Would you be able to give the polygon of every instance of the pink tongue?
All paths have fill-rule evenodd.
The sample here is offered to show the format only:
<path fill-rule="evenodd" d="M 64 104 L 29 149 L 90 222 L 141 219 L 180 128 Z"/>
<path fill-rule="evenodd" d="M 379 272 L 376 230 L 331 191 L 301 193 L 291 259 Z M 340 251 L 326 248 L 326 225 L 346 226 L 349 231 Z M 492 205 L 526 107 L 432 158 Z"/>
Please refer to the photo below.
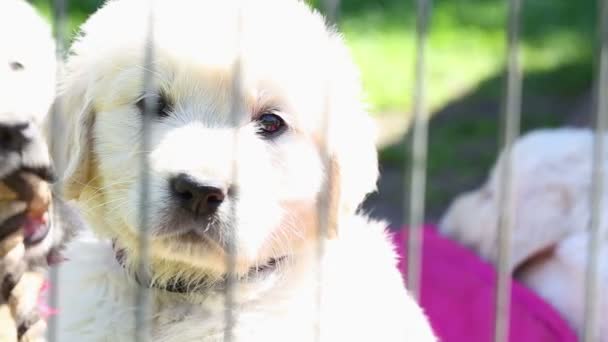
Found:
<path fill-rule="evenodd" d="M 40 218 L 34 218 L 28 217 L 25 221 L 23 228 L 24 229 L 24 233 L 26 238 L 30 238 L 34 237 L 37 233 L 44 229 L 46 229 L 46 223 L 44 219 Z"/>

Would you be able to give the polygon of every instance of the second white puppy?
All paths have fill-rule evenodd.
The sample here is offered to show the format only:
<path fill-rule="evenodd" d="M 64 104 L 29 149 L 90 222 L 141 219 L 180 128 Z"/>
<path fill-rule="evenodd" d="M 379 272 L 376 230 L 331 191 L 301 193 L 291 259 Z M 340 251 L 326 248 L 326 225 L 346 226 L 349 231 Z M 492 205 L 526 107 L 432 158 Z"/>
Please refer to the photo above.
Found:
<path fill-rule="evenodd" d="M 518 138 L 513 148 L 513 190 L 515 205 L 512 235 L 510 269 L 524 283 L 553 305 L 572 325 L 577 331 L 582 332 L 584 318 L 585 278 L 589 249 L 587 245 L 591 208 L 590 204 L 592 184 L 593 133 L 586 129 L 561 128 L 537 130 Z M 499 201 L 500 193 L 501 172 L 505 159 L 503 152 L 492 170 L 486 183 L 478 189 L 458 196 L 443 217 L 439 225 L 443 233 L 470 247 L 489 262 L 497 263 L 499 239 L 498 222 L 502 208 Z M 604 237 L 600 240 L 601 247 L 599 268 L 601 288 L 597 302 L 601 317 L 608 315 L 608 298 L 605 294 L 608 289 L 608 243 L 605 238 L 608 227 L 608 195 L 603 193 L 601 227 Z M 603 177 L 608 177 L 608 152 L 601 158 L 606 173 Z M 608 331 L 604 325 L 603 341 L 608 341 Z M 604 144 L 608 144 L 606 136 Z"/>
<path fill-rule="evenodd" d="M 61 273 L 60 341 L 131 341 L 136 331 L 134 299 L 137 291 L 149 287 L 153 306 L 145 319 L 151 326 L 153 341 L 222 341 L 226 335 L 237 341 L 340 341 L 434 341 L 433 333 L 419 306 L 408 295 L 396 266 L 395 254 L 382 225 L 355 212 L 367 193 L 374 190 L 378 171 L 370 120 L 361 101 L 361 92 L 356 70 L 339 35 L 327 28 L 322 17 L 296 0 L 226 1 L 192 0 L 111 0 L 87 21 L 67 63 L 62 91 L 69 127 L 66 144 L 71 162 L 65 174 L 65 193 L 78 201 L 98 237 L 83 237 L 71 247 Z M 149 209 L 150 266 L 139 273 L 139 210 L 142 206 L 142 170 L 150 184 L 145 199 Z M 317 209 L 319 198 L 326 200 L 329 231 L 319 260 L 317 244 Z M 229 277 L 233 277 L 232 320 L 227 319 L 225 291 Z M 142 147 L 142 118 L 151 114 L 148 146 Z M 147 69 L 152 90 L 145 93 L 143 82 Z M 145 170 L 140 169 L 143 154 L 151 161 Z M 329 153 L 329 166 L 323 162 L 325 148 Z M 155 104 L 150 112 L 146 97 Z M 233 257 L 233 269 L 225 260 Z"/>

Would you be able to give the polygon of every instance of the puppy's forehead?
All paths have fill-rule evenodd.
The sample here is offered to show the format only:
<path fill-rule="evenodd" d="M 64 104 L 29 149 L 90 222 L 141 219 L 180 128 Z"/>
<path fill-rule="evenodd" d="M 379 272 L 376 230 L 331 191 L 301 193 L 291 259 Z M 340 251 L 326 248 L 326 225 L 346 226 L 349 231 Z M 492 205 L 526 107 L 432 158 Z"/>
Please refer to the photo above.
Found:
<path fill-rule="evenodd" d="M 153 9 L 149 7 L 151 2 L 139 0 L 117 0 L 109 3 L 89 20 L 83 28 L 84 37 L 74 45 L 74 53 L 81 61 L 95 64 L 83 69 L 92 69 L 99 73 L 99 78 L 116 76 L 119 72 L 128 72 L 133 76 L 144 67 L 146 41 L 150 43 L 154 54 L 156 81 L 176 96 L 195 98 L 203 94 L 213 97 L 221 96 L 231 89 L 237 63 L 244 94 L 249 99 L 265 99 L 271 101 L 279 101 L 294 107 L 320 107 L 330 63 L 328 57 L 333 37 L 327 30 L 323 18 L 314 13 L 304 4 L 294 0 L 226 1 L 186 0 L 156 0 Z M 141 77 L 123 77 L 121 83 L 133 90 Z M 118 91 L 119 85 L 113 83 L 112 88 Z"/>
<path fill-rule="evenodd" d="M 41 120 L 47 112 L 54 96 L 55 76 L 56 63 L 55 58 L 55 47 L 50 28 L 47 24 L 26 1 L 8 0 L 0 0 L 0 120 L 7 122 L 12 121 L 6 117 L 11 116 L 18 121 L 31 120 L 29 119 Z"/>
<path fill-rule="evenodd" d="M 29 64 L 32 62 L 40 63 L 40 59 L 46 62 L 49 56 L 54 57 L 55 50 L 50 27 L 34 9 L 34 8 L 25 1 L 9 0 L 2 0 L 0 3 L 0 42 L 2 42 L 2 48 L 0 48 L 0 60 L 3 64 L 6 61 L 18 61 L 24 64 Z"/>

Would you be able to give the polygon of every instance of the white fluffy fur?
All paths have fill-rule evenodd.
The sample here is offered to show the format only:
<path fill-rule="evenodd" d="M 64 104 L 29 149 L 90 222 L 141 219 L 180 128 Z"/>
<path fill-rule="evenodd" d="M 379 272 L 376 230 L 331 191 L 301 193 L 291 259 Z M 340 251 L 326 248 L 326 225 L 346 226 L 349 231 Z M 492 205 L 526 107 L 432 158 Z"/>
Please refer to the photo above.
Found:
<path fill-rule="evenodd" d="M 385 226 L 360 217 L 353 217 L 346 222 L 340 238 L 326 243 L 327 251 L 322 263 L 321 341 L 434 341 L 432 333 L 422 311 L 406 292 L 399 275 L 395 270 L 395 256 L 383 231 Z M 129 341 L 134 335 L 134 297 L 138 287 L 128 279 L 124 271 L 115 261 L 109 244 L 99 242 L 94 236 L 87 236 L 70 245 L 66 255 L 71 261 L 63 266 L 61 273 L 61 313 L 58 317 L 60 324 L 60 341 L 96 341 L 100 340 Z M 283 271 L 280 278 L 248 286 L 241 283 L 234 291 L 240 304 L 234 333 L 235 341 L 313 341 L 317 319 L 316 292 L 317 271 L 315 250 L 309 250 Z M 152 291 L 154 316 L 154 341 L 223 341 L 224 301 L 221 295 L 204 298 L 184 298 L 162 292 Z"/>
<path fill-rule="evenodd" d="M 53 101 L 55 94 L 56 62 L 55 55 L 55 46 L 49 26 L 27 2 L 22 0 L 1 0 L 0 5 L 0 12 L 2 19 L 0 23 L 0 43 L 2 47 L 0 51 L 0 115 L 5 123 L 7 115 L 14 115 L 20 120 L 32 120 L 41 125 L 46 116 Z M 24 67 L 18 70 L 12 69 L 11 64 L 17 62 Z"/>
<path fill-rule="evenodd" d="M 512 236 L 510 265 L 512 272 L 529 260 L 535 261 L 521 269 L 520 279 L 558 309 L 577 331 L 581 331 L 584 315 L 584 286 L 587 255 L 587 232 L 590 216 L 590 211 L 593 134 L 590 130 L 565 128 L 538 130 L 521 137 L 514 145 L 513 156 L 514 193 L 516 206 Z M 481 188 L 459 196 L 454 201 L 442 219 L 439 226 L 442 232 L 472 248 L 484 258 L 493 262 L 497 262 L 500 169 L 505 157 L 501 154 L 487 181 Z M 608 289 L 608 259 L 606 238 L 601 241 L 599 307 L 603 318 L 608 314 L 608 302 L 605 294 Z M 603 195 L 602 220 L 601 228 L 604 236 L 608 226 L 608 196 Z M 603 158 L 604 168 L 608 177 L 608 152 Z M 537 254 L 550 251 L 549 258 L 536 258 Z M 608 330 L 603 330 L 604 341 L 608 341 Z"/>
<path fill-rule="evenodd" d="M 46 133 L 44 127 L 55 96 L 57 67 L 54 41 L 50 26 L 29 3 L 22 0 L 0 0 L 0 124 L 7 125 L 29 123 L 28 134 L 31 143 L 14 158 L 9 152 L 3 150 L 0 154 L 0 176 L 4 177 L 22 166 L 46 168 L 51 164 L 48 148 L 44 137 Z M 47 254 L 52 245 L 57 245 L 64 237 L 63 231 L 52 225 L 50 234 L 38 244 L 27 249 L 27 256 L 32 258 Z"/>
<path fill-rule="evenodd" d="M 149 155 L 151 231 L 150 272 L 159 285 L 178 275 L 189 282 L 226 274 L 225 250 L 206 237 L 207 244 L 165 233 L 168 227 L 162 214 L 170 211 L 168 179 L 178 173 L 186 173 L 202 182 L 211 181 L 238 188 L 238 197 L 227 199 L 234 205 L 235 215 L 220 206 L 220 219 L 224 229 L 231 229 L 236 237 L 236 276 L 273 257 L 287 255 L 289 259 L 269 278 L 238 282 L 235 289 L 236 323 L 233 332 L 236 341 L 311 341 L 317 317 L 315 295 L 317 275 L 321 271 L 322 298 L 320 312 L 321 341 L 434 341 L 433 333 L 419 306 L 409 298 L 395 264 L 395 256 L 384 232 L 385 226 L 355 214 L 365 195 L 374 189 L 378 171 L 371 122 L 362 103 L 360 85 L 355 68 L 339 36 L 326 28 L 323 18 L 296 0 L 226 1 L 188 0 L 110 0 L 82 26 L 83 36 L 72 47 L 61 95 L 69 128 L 66 135 L 69 159 L 64 181 L 66 195 L 78 201 L 97 237 L 85 237 L 71 245 L 61 272 L 61 293 L 74 294 L 61 296 L 60 341 L 130 340 L 134 334 L 133 302 L 136 285 L 116 261 L 107 239 L 116 239 L 127 251 L 127 266 L 138 260 L 137 243 L 141 153 Z M 178 295 L 154 290 L 151 321 L 155 341 L 221 341 L 224 328 L 223 295 L 218 293 Z M 142 94 L 145 41 L 150 36 L 154 54 L 153 83 L 177 103 L 169 116 L 151 124 L 149 151 L 140 151 L 140 113 L 135 104 Z M 329 191 L 330 236 L 326 240 L 320 271 L 316 266 L 316 211 L 318 194 L 324 191 L 329 175 L 335 181 Z M 271 142 L 259 137 L 251 120 L 266 107 L 278 109 L 290 129 Z M 148 7 L 152 6 L 154 27 L 148 36 Z M 321 150 L 328 150 L 331 169 L 324 165 Z M 237 127 L 227 118 L 236 107 Z M 233 93 L 234 77 L 239 77 L 240 89 Z"/>

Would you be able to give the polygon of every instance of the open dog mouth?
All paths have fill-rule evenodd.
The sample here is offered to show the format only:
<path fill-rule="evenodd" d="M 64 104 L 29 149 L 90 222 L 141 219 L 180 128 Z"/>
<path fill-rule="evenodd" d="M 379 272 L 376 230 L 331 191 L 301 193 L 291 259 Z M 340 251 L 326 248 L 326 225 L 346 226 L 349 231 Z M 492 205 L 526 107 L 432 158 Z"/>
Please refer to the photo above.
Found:
<path fill-rule="evenodd" d="M 280 256 L 282 257 L 268 259 L 264 264 L 260 265 L 254 266 L 249 269 L 248 276 L 258 276 L 261 274 L 269 273 L 274 271 L 280 266 L 286 262 L 288 257 L 286 256 Z"/>
<path fill-rule="evenodd" d="M 222 291 L 226 290 L 229 276 L 226 274 L 219 276 L 206 276 L 200 279 L 196 282 L 192 282 L 178 277 L 172 279 L 165 284 L 160 284 L 140 279 L 135 271 L 133 274 L 137 283 L 144 287 L 153 288 L 170 292 L 183 294 L 192 293 L 207 293 L 213 291 Z M 289 256 L 285 255 L 280 257 L 272 257 L 263 263 L 259 263 L 250 267 L 245 275 L 238 276 L 234 281 L 242 283 L 250 283 L 261 280 L 279 270 L 281 266 L 288 262 Z M 126 261 L 127 253 L 126 249 L 120 247 L 116 240 L 113 240 L 112 246 L 116 260 L 121 267 L 128 268 Z"/>
<path fill-rule="evenodd" d="M 288 261 L 288 257 L 286 255 L 276 258 L 270 258 L 263 264 L 250 267 L 246 277 L 240 280 L 244 282 L 249 282 L 258 280 L 263 277 L 273 273 L 279 269 L 283 265 Z"/>
<path fill-rule="evenodd" d="M 22 226 L 24 233 L 24 242 L 26 246 L 31 246 L 39 243 L 46 238 L 50 231 L 50 223 L 48 219 L 49 215 L 47 211 L 43 216 L 39 217 L 33 217 L 27 216 L 24 221 Z"/>
<path fill-rule="evenodd" d="M 26 247 L 31 247 L 43 241 L 48 235 L 50 231 L 50 207 L 51 193 L 50 186 L 45 177 L 41 177 L 37 174 L 26 172 L 16 172 L 3 179 L 0 184 L 0 208 L 2 211 L 2 222 L 0 226 L 0 238 L 10 235 L 19 230 L 22 230 L 23 240 Z"/>

